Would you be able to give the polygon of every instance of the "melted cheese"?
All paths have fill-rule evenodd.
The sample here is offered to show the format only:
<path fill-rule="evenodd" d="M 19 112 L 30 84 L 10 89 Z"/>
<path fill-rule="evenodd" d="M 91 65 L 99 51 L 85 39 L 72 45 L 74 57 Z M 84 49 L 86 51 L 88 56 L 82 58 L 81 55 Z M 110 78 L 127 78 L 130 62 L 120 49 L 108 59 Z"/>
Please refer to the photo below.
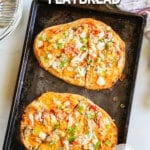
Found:
<path fill-rule="evenodd" d="M 51 120 L 53 123 L 57 123 L 57 120 L 55 115 L 51 113 L 50 116 Z"/>
<path fill-rule="evenodd" d="M 23 120 L 21 129 L 23 128 L 22 133 L 23 131 L 23 137 L 26 137 L 22 140 L 26 140 L 29 144 L 30 148 L 34 149 L 44 144 L 50 146 L 55 149 L 61 147 L 67 150 L 74 150 L 75 146 L 90 150 L 95 150 L 95 147 L 98 143 L 103 145 L 106 140 L 111 140 L 114 133 L 111 129 L 112 127 L 111 121 L 107 114 L 102 114 L 105 112 L 99 110 L 96 105 L 95 105 L 90 101 L 85 99 L 81 96 L 74 97 L 66 95 L 53 96 L 47 95 L 49 96 L 44 95 L 44 96 L 36 100 L 35 104 L 39 103 L 38 107 L 36 114 L 34 109 L 35 116 L 33 113 L 33 105 L 29 105 L 29 109 L 30 113 L 28 113 L 28 118 L 23 114 L 24 119 Z M 70 108 L 70 103 L 73 107 L 69 113 L 64 110 Z M 46 107 L 49 102 L 52 103 L 52 107 Z M 33 126 L 27 124 L 29 121 L 32 122 Z M 72 104 L 73 98 L 76 102 L 74 105 Z M 60 108 L 55 106 L 59 105 L 64 105 Z M 43 121 L 41 123 L 40 120 L 42 117 Z M 108 125 L 110 130 L 106 127 Z M 45 107 L 43 110 L 43 104 Z M 35 124 L 33 122 L 35 118 Z M 98 125 L 100 121 L 100 126 Z M 29 149 L 29 147 L 26 148 Z M 59 101 L 58 99 L 59 96 Z"/>
<path fill-rule="evenodd" d="M 30 113 L 29 115 L 29 119 L 31 122 L 32 127 L 34 124 L 34 118 L 32 113 Z"/>
<path fill-rule="evenodd" d="M 57 74 L 56 76 L 74 85 L 78 85 L 83 86 L 90 89 L 106 89 L 111 87 L 112 83 L 116 82 L 120 77 L 123 70 L 124 64 L 125 55 L 124 53 L 125 49 L 124 47 L 124 43 L 118 35 L 108 26 L 100 22 L 93 19 L 82 19 L 77 21 L 62 25 L 48 28 L 39 33 L 36 43 L 35 53 L 37 52 L 37 57 L 41 57 L 38 60 L 43 68 L 53 74 Z M 105 71 L 105 76 L 102 78 L 100 78 L 95 82 L 99 75 L 92 69 L 94 66 L 99 67 Z M 97 58 L 101 58 L 99 62 L 97 62 Z M 81 69 L 76 69 L 79 65 Z M 94 78 L 87 80 L 91 76 Z M 109 82 L 106 82 L 109 76 Z M 88 81 L 91 83 L 83 83 Z M 41 50 L 40 52 L 37 50 Z M 47 68 L 51 67 L 51 69 Z M 81 77 L 85 77 L 84 79 Z"/>
<path fill-rule="evenodd" d="M 86 73 L 86 69 L 83 67 L 78 66 L 76 69 L 77 75 L 78 73 L 81 77 L 85 77 Z"/>
<path fill-rule="evenodd" d="M 83 46 L 83 42 L 82 44 L 79 38 L 80 37 L 75 37 L 75 46 L 78 50 L 79 49 Z"/>
<path fill-rule="evenodd" d="M 88 53 L 86 52 L 82 53 L 78 53 L 80 54 L 78 55 L 71 60 L 71 64 L 74 66 L 75 66 L 79 63 L 83 61 L 84 61 L 84 60 L 86 57 Z"/>
<path fill-rule="evenodd" d="M 44 45 L 43 41 L 40 41 L 40 39 L 37 43 L 37 47 L 40 48 L 44 46 Z"/>
<path fill-rule="evenodd" d="M 85 33 L 84 31 L 80 34 L 81 38 L 85 38 L 86 36 L 86 31 Z"/>
<path fill-rule="evenodd" d="M 68 121 L 68 127 L 70 127 L 75 123 L 75 119 L 70 115 L 69 114 Z"/>
<path fill-rule="evenodd" d="M 56 70 L 59 69 L 60 62 L 56 61 L 51 62 L 52 64 L 51 63 L 52 67 L 53 68 Z"/>
<path fill-rule="evenodd" d="M 42 132 L 41 133 L 40 131 L 39 136 L 42 140 L 46 140 L 45 139 L 47 135 L 46 133 Z"/>
<path fill-rule="evenodd" d="M 74 35 L 74 31 L 70 28 L 68 31 L 69 34 L 68 38 L 69 40 L 72 39 Z"/>
<path fill-rule="evenodd" d="M 70 146 L 68 141 L 66 140 L 63 141 L 63 142 L 65 146 L 65 150 L 69 150 L 69 146 Z"/>
<path fill-rule="evenodd" d="M 98 36 L 101 40 L 103 38 L 105 34 L 104 31 L 101 31 L 98 35 Z"/>
<path fill-rule="evenodd" d="M 35 120 L 38 121 L 42 121 L 42 112 L 38 112 L 35 117 Z"/>
<path fill-rule="evenodd" d="M 99 50 L 103 50 L 105 47 L 105 43 L 103 42 L 98 42 L 97 47 Z"/>
<path fill-rule="evenodd" d="M 105 81 L 103 77 L 99 76 L 96 83 L 101 86 L 105 85 Z"/>

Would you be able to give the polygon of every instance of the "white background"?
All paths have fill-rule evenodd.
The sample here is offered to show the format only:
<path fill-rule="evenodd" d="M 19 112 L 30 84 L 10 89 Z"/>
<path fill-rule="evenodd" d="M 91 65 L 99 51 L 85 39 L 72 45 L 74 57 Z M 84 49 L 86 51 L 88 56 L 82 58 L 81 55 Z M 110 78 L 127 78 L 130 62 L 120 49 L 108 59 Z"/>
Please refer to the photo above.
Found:
<path fill-rule="evenodd" d="M 32 0 L 25 0 L 24 2 L 24 6 L 23 15 L 20 23 L 16 30 L 8 37 L 1 41 L 0 42 L 0 150 L 2 149 L 7 123 L 13 95 L 19 67 L 22 51 L 27 24 L 30 7 Z M 143 40 L 143 44 L 141 52 L 139 64 L 137 77 L 132 108 L 130 120 L 128 136 L 127 141 L 127 143 L 133 146 L 135 150 L 150 150 L 150 41 L 148 41 L 144 36 Z"/>

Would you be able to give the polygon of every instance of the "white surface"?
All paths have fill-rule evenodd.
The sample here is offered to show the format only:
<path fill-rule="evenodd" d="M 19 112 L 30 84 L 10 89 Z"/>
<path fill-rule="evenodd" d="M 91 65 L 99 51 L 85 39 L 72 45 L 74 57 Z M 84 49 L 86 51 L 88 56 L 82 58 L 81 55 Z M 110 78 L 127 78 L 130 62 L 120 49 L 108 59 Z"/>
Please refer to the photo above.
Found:
<path fill-rule="evenodd" d="M 15 32 L 5 39 L 1 41 L 0 42 L 0 150 L 2 149 L 8 118 L 14 90 L 21 56 L 22 52 L 22 49 L 24 40 L 28 18 L 30 6 L 32 0 L 26 0 L 25 2 L 24 0 L 24 5 L 23 16 L 19 25 Z M 143 47 L 142 47 L 138 71 L 134 97 L 133 102 L 130 120 L 128 136 L 127 142 L 134 147 L 135 150 L 150 150 L 149 142 L 150 128 L 150 48 L 150 41 L 144 38 L 143 43 Z"/>
<path fill-rule="evenodd" d="M 2 150 L 3 143 L 5 135 L 9 113 L 11 105 L 16 81 L 21 57 L 24 40 L 27 24 L 29 14 L 30 6 L 32 0 L 25 0 L 24 2 L 24 6 L 23 15 L 20 23 L 15 31 L 8 37 L 7 37 L 1 41 L 0 42 L 0 150 Z"/>

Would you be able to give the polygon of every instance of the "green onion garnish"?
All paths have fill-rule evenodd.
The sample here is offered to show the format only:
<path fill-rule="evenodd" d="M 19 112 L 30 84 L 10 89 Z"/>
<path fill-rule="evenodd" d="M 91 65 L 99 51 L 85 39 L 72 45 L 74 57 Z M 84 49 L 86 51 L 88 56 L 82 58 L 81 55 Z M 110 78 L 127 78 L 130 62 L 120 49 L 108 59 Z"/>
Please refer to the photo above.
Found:
<path fill-rule="evenodd" d="M 107 140 L 106 139 L 105 144 L 107 147 L 111 147 L 112 144 L 111 141 Z"/>
<path fill-rule="evenodd" d="M 95 143 L 97 144 L 94 144 L 94 150 L 98 150 L 101 144 L 99 140 L 98 142 Z"/>
<path fill-rule="evenodd" d="M 88 42 L 88 38 L 81 38 L 81 42 L 85 44 Z"/>

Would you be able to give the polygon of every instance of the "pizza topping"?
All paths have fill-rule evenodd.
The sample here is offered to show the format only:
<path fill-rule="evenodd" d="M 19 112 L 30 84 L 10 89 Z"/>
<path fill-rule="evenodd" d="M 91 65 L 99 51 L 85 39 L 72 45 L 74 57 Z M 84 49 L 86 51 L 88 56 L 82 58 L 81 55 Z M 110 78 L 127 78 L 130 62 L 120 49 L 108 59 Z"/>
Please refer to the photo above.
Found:
<path fill-rule="evenodd" d="M 53 102 L 56 106 L 57 108 L 61 109 L 62 108 L 62 104 L 60 100 L 59 100 L 54 97 L 53 98 Z"/>
<path fill-rule="evenodd" d="M 56 70 L 58 70 L 60 65 L 61 65 L 60 62 L 56 61 L 53 61 L 52 65 L 52 69 L 53 68 Z"/>
<path fill-rule="evenodd" d="M 62 34 L 67 38 L 69 34 L 69 32 L 67 30 Z"/>
<path fill-rule="evenodd" d="M 74 112 L 76 118 L 78 118 L 80 115 L 81 114 L 77 111 Z"/>
<path fill-rule="evenodd" d="M 48 59 L 52 59 L 53 58 L 52 54 L 48 53 L 50 54 L 47 55 Z"/>
<path fill-rule="evenodd" d="M 63 142 L 65 146 L 65 150 L 69 150 L 70 149 L 69 146 L 69 142 L 66 140 L 63 141 Z"/>
<path fill-rule="evenodd" d="M 32 128 L 29 126 L 28 126 L 24 128 L 23 133 L 24 138 L 28 137 L 28 135 L 29 137 L 32 132 Z"/>
<path fill-rule="evenodd" d="M 99 76 L 97 80 L 97 84 L 101 86 L 105 85 L 105 81 L 103 77 Z"/>
<path fill-rule="evenodd" d="M 84 44 L 87 44 L 88 40 L 88 38 L 84 37 L 85 38 L 81 38 L 81 42 Z"/>
<path fill-rule="evenodd" d="M 83 31 L 80 35 L 81 38 L 85 38 L 86 36 L 86 32 Z"/>
<path fill-rule="evenodd" d="M 121 68 L 123 64 L 122 61 L 122 59 L 119 59 L 118 64 L 118 68 Z"/>
<path fill-rule="evenodd" d="M 106 139 L 105 144 L 107 147 L 111 147 L 112 144 L 111 141 L 107 140 Z"/>
<path fill-rule="evenodd" d="M 79 63 L 83 61 L 86 57 L 87 56 L 87 52 L 83 52 L 85 53 L 79 53 L 79 55 L 78 55 L 71 60 L 71 64 L 74 66 L 75 66 Z"/>
<path fill-rule="evenodd" d="M 87 133 L 86 135 L 82 135 L 77 138 L 77 140 L 79 143 L 80 144 L 84 146 L 86 146 L 89 142 L 91 139 Z"/>
<path fill-rule="evenodd" d="M 85 111 L 86 107 L 84 104 L 78 104 L 76 108 L 78 112 L 80 112 L 81 113 Z"/>
<path fill-rule="evenodd" d="M 94 145 L 94 150 L 98 150 L 101 145 L 100 141 L 97 141 Z"/>
<path fill-rule="evenodd" d="M 106 125 L 110 124 L 110 121 L 106 118 L 104 119 L 103 120 L 104 125 Z"/>
<path fill-rule="evenodd" d="M 52 123 L 56 125 L 57 124 L 57 120 L 54 114 L 50 113 L 52 114 L 49 114 L 49 116 L 51 120 Z"/>
<path fill-rule="evenodd" d="M 68 66 L 67 69 L 67 70 L 72 72 L 74 69 L 72 67 Z"/>
<path fill-rule="evenodd" d="M 89 89 L 97 89 L 97 90 L 110 88 L 120 77 L 122 73 L 125 63 L 125 44 L 121 39 L 112 29 L 112 28 L 102 22 L 89 18 L 85 18 L 69 23 L 65 24 L 47 28 L 40 32 L 35 40 L 34 52 L 40 64 L 44 69 L 62 79 L 69 83 L 76 85 L 83 86 Z M 78 70 L 78 67 L 85 68 Z M 99 72 L 95 71 L 95 69 L 100 70 Z M 99 79 L 99 76 L 104 77 Z M 109 82 L 107 82 L 109 76 Z"/>
<path fill-rule="evenodd" d="M 30 120 L 32 127 L 34 125 L 34 121 L 33 114 L 31 112 L 29 115 L 29 120 Z"/>
<path fill-rule="evenodd" d="M 83 52 L 87 50 L 86 46 L 81 46 L 80 49 L 81 52 Z"/>
<path fill-rule="evenodd" d="M 97 45 L 97 47 L 99 50 L 103 50 L 105 47 L 105 42 L 103 41 L 99 41 Z"/>
<path fill-rule="evenodd" d="M 74 32 L 70 27 L 68 31 L 69 33 L 69 35 L 68 39 L 72 39 L 73 37 Z"/>
<path fill-rule="evenodd" d="M 46 41 L 47 39 L 47 37 L 46 33 L 41 33 L 38 38 L 40 41 Z"/>
<path fill-rule="evenodd" d="M 69 114 L 68 121 L 68 127 L 72 126 L 74 123 L 74 118 L 70 115 Z"/>
<path fill-rule="evenodd" d="M 44 96 L 27 106 L 26 111 L 28 115 L 24 114 L 22 117 L 24 118 L 21 123 L 21 129 L 22 141 L 28 141 L 24 143 L 27 147 L 27 149 L 34 149 L 43 148 L 47 149 L 46 145 L 51 149 L 65 149 L 72 150 L 76 148 L 88 149 L 93 150 L 97 150 L 104 147 L 112 148 L 115 143 L 111 140 L 114 135 L 112 128 L 115 128 L 110 119 L 103 111 L 99 110 L 98 106 L 87 100 L 82 97 L 73 97 L 70 95 L 63 96 L 58 98 L 58 96 L 52 96 L 51 98 L 49 94 L 47 101 L 45 101 L 47 95 L 42 95 Z M 47 107 L 48 100 L 52 104 Z M 69 114 L 65 109 L 70 109 Z M 31 109 L 35 105 L 35 110 Z M 32 122 L 32 125 L 27 123 Z M 27 142 L 31 145 L 26 145 Z M 61 104 L 61 110 L 59 107 Z M 75 100 L 73 103 L 73 99 Z"/>
<path fill-rule="evenodd" d="M 38 121 L 42 121 L 43 120 L 42 117 L 42 112 L 37 112 L 35 116 L 35 120 Z"/>
<path fill-rule="evenodd" d="M 40 131 L 39 136 L 42 140 L 45 140 L 46 136 L 47 136 L 46 133 L 42 132 L 41 133 Z"/>
<path fill-rule="evenodd" d="M 104 75 L 105 77 L 105 70 L 103 69 L 104 67 L 97 66 L 97 68 L 95 70 L 97 74 L 98 75 L 103 77 Z M 100 61 L 99 59 L 98 61 Z M 98 82 L 99 82 L 99 81 L 98 80 Z"/>
<path fill-rule="evenodd" d="M 101 40 L 103 38 L 105 34 L 104 31 L 101 31 L 98 35 L 98 36 Z"/>
<path fill-rule="evenodd" d="M 77 49 L 81 49 L 81 47 L 83 46 L 83 42 L 82 44 L 81 42 L 79 38 L 80 37 L 75 37 L 75 46 Z"/>
<path fill-rule="evenodd" d="M 39 48 L 43 47 L 44 45 L 43 41 L 38 41 L 37 46 Z"/>
<path fill-rule="evenodd" d="M 94 119 L 95 115 L 96 114 L 92 111 L 88 111 L 86 114 L 87 119 Z"/>
<path fill-rule="evenodd" d="M 59 67 L 62 69 L 67 66 L 68 61 L 66 57 L 62 56 L 60 59 L 60 62 Z"/>
<path fill-rule="evenodd" d="M 61 42 L 57 43 L 57 49 L 62 49 L 63 47 L 63 43 L 59 43 Z"/>
<path fill-rule="evenodd" d="M 120 107 L 123 109 L 126 107 L 125 104 L 120 104 Z"/>
<path fill-rule="evenodd" d="M 75 71 L 76 71 L 77 75 L 80 75 L 81 77 L 85 77 L 86 71 L 84 67 L 82 67 L 78 66 Z"/>

